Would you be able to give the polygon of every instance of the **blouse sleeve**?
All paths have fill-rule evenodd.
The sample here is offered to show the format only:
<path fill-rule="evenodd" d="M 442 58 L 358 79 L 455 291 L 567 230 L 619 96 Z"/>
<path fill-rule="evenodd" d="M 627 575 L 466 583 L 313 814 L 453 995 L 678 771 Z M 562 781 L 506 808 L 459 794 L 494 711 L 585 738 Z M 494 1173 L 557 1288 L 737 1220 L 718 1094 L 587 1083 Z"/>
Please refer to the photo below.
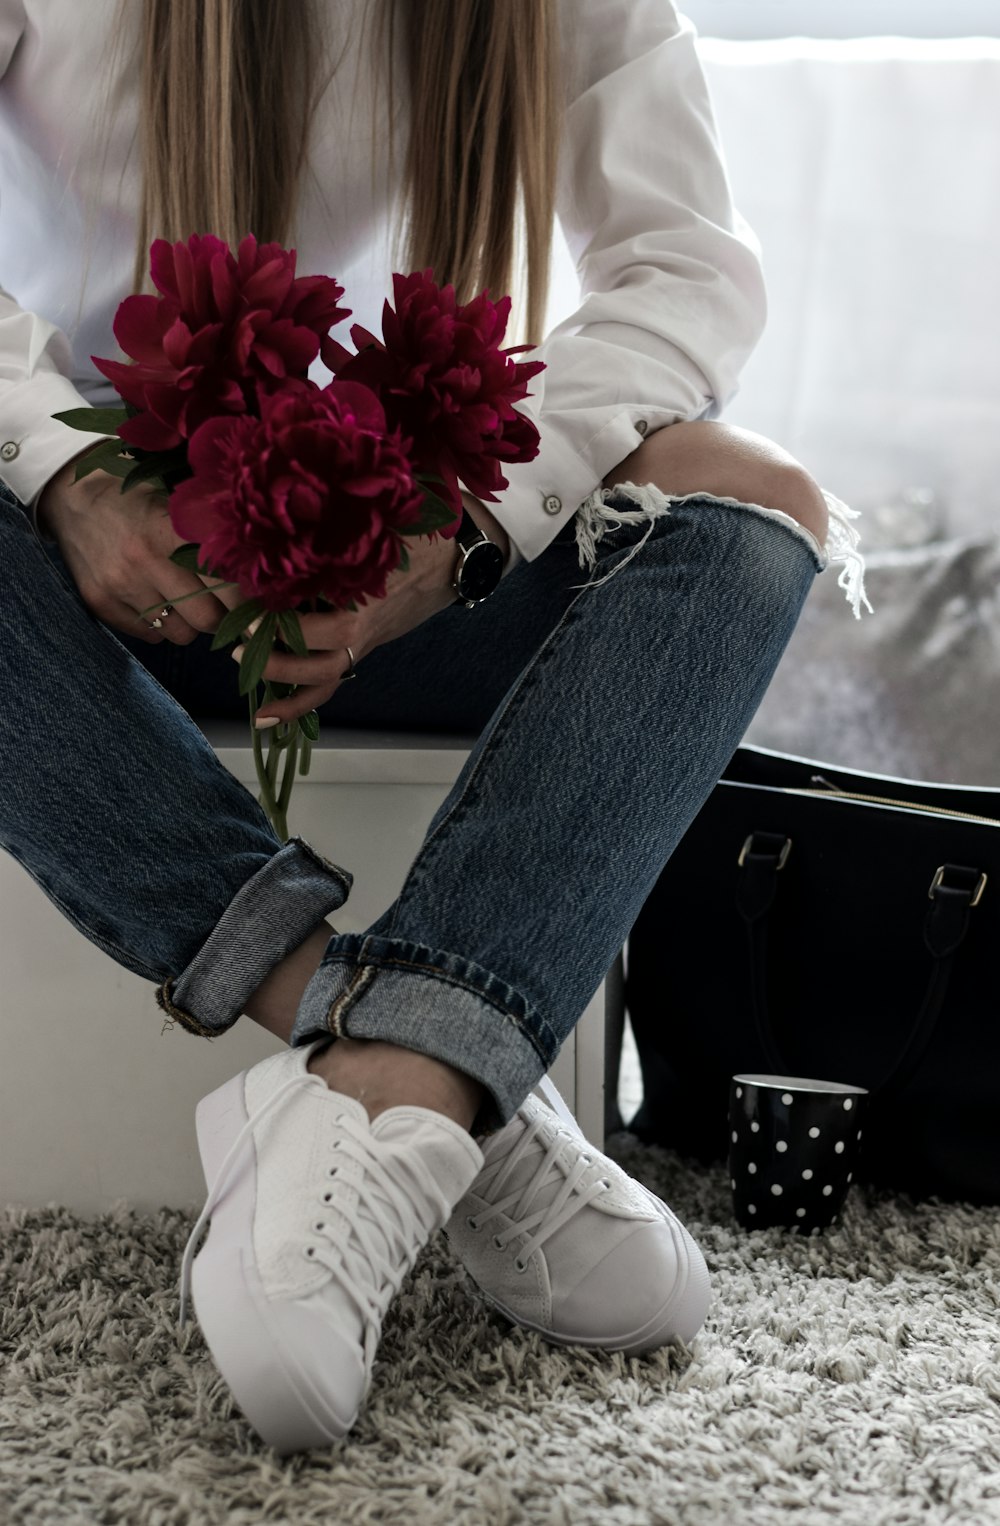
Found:
<path fill-rule="evenodd" d="M 579 276 L 581 303 L 521 360 L 544 360 L 546 368 L 529 382 L 530 396 L 518 405 L 540 429 L 539 453 L 532 462 L 504 466 L 510 485 L 489 508 L 507 531 L 516 554 L 533 560 L 608 474 L 647 434 L 676 421 L 716 417 L 737 390 L 738 376 L 763 331 L 767 308 L 757 240 L 733 206 L 707 85 L 696 51 L 694 26 L 667 0 L 561 0 L 567 101 L 556 213 Z"/>
<path fill-rule="evenodd" d="M 72 368 L 72 352 L 65 334 L 52 323 L 20 307 L 9 293 L 0 288 L 0 480 L 35 513 L 38 498 L 47 483 L 69 460 L 109 435 L 75 430 L 50 416 L 54 413 L 91 405 L 68 378 Z"/>
<path fill-rule="evenodd" d="M 21 307 L 14 296 L 0 285 L 0 480 L 34 512 L 43 487 L 70 459 L 107 436 L 71 430 L 51 417 L 52 413 L 89 405 L 69 379 L 72 369 L 72 350 L 64 333 L 50 322 Z M 0 85 L 27 25 L 22 0 L 0 0 Z"/>

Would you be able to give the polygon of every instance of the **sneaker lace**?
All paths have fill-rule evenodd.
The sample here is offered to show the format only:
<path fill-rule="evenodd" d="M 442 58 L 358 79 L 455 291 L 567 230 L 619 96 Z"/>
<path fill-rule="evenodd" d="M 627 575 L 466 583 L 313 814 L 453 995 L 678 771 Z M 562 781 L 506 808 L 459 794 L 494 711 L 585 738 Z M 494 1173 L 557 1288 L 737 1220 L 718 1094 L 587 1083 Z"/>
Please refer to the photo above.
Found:
<path fill-rule="evenodd" d="M 306 1255 L 324 1265 L 358 1308 L 365 1325 L 365 1364 L 371 1367 L 385 1310 L 433 1228 L 432 1212 L 443 1222 L 450 1212 L 450 1203 L 419 1154 L 405 1155 L 393 1152 L 392 1175 L 379 1157 L 380 1140 L 371 1136 L 369 1123 L 345 1112 L 334 1117 L 342 1132 L 333 1143 L 340 1159 L 330 1174 L 344 1172 L 357 1196 L 354 1202 L 330 1204 L 330 1220 L 311 1226 L 323 1242 L 307 1247 Z M 181 1267 L 179 1330 L 185 1327 L 195 1246 L 206 1222 L 220 1202 L 233 1170 L 255 1127 L 290 1091 L 307 1085 L 330 1091 L 324 1078 L 311 1073 L 290 1078 L 248 1119 L 229 1148 L 186 1245 Z M 415 1200 L 425 1204 L 428 1212 L 426 1225 L 417 1211 Z"/>
<path fill-rule="evenodd" d="M 546 1148 L 538 1138 L 545 1125 L 541 1118 L 532 1119 L 508 1146 L 501 1132 L 494 1147 L 489 1140 L 482 1143 L 485 1163 L 475 1185 L 476 1194 L 493 1199 L 488 1208 L 470 1218 L 470 1227 L 476 1229 L 505 1214 L 512 1223 L 495 1235 L 496 1245 L 502 1249 L 520 1235 L 535 1231 L 519 1252 L 518 1264 L 522 1269 L 534 1251 L 597 1197 L 609 1190 L 609 1184 L 600 1174 L 600 1164 L 590 1155 L 582 1151 L 570 1165 L 566 1159 L 566 1130 L 585 1143 L 585 1137 L 556 1088 L 546 1076 L 536 1089 L 559 1118 L 562 1125 Z M 542 1147 L 542 1157 L 530 1179 L 504 1196 L 504 1189 L 525 1156 Z M 558 1189 L 552 1198 L 547 1190 L 558 1183 Z"/>

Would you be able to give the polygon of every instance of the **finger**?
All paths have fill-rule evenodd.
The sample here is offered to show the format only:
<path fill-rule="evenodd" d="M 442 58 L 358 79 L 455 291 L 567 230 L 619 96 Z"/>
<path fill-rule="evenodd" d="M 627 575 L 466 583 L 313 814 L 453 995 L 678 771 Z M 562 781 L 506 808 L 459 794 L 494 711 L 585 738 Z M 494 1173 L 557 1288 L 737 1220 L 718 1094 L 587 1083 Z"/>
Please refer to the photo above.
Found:
<path fill-rule="evenodd" d="M 338 683 L 350 666 L 350 658 L 345 648 L 333 651 L 313 653 L 305 657 L 272 651 L 262 673 L 263 678 L 271 681 L 299 685 L 319 686 L 324 683 Z M 241 644 L 234 648 L 232 655 L 237 662 L 242 657 L 245 647 Z"/>
<path fill-rule="evenodd" d="M 129 602 L 133 609 L 135 623 L 132 633 L 141 632 L 142 626 L 171 643 L 181 645 L 190 644 L 201 632 L 190 623 L 183 612 L 188 607 L 183 604 L 178 608 L 174 606 L 171 599 L 152 587 L 137 590 Z M 154 623 L 158 619 L 161 623 L 158 628 Z"/>
<path fill-rule="evenodd" d="M 147 620 L 139 616 L 134 609 L 123 601 L 106 594 L 99 607 L 88 605 L 93 616 L 113 629 L 152 645 L 158 645 L 166 639 L 165 629 L 150 628 Z"/>
<path fill-rule="evenodd" d="M 211 592 L 198 576 L 178 571 L 176 585 L 172 576 L 170 586 L 175 590 L 164 598 L 163 603 L 170 604 L 182 614 L 186 623 L 200 633 L 212 633 L 217 630 L 230 607 L 219 594 Z M 146 616 L 151 620 L 157 611 Z"/>
<path fill-rule="evenodd" d="M 289 724 L 321 706 L 328 701 L 340 686 L 339 680 L 332 683 L 302 687 L 296 690 L 295 694 L 285 699 L 274 699 L 263 705 L 255 717 L 255 721 L 271 719 Z"/>

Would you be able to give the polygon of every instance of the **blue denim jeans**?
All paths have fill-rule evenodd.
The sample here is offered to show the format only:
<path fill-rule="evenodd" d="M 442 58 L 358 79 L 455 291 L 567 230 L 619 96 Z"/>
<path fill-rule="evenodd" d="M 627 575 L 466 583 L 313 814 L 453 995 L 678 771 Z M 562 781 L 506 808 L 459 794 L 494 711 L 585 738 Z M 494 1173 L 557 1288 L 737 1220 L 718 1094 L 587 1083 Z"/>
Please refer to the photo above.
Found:
<path fill-rule="evenodd" d="M 323 724 L 476 734 L 475 748 L 432 823 L 398 897 L 365 933 L 333 935 L 295 1015 L 292 1044 L 345 1035 L 391 1041 L 442 1059 L 480 1080 L 489 1096 L 477 1126 L 505 1123 L 549 1066 L 617 954 L 659 873 L 746 732 L 826 558 L 810 535 L 771 511 L 704 494 L 667 500 L 651 485 L 659 516 L 613 522 L 638 504 L 622 487 L 600 496 L 610 510 L 583 575 L 572 520 L 537 560 L 519 563 L 487 602 L 471 611 L 457 604 L 361 660 L 356 681 L 342 687 L 320 712 Z M 112 632 L 87 610 L 55 548 L 40 542 L 22 506 L 0 484 L 0 834 L 3 843 L 79 930 L 125 967 L 156 983 L 158 1003 L 192 1033 L 213 1037 L 233 1025 L 268 972 L 347 898 L 352 876 L 296 838 L 282 846 L 255 799 L 218 761 L 191 717 L 248 714 L 228 650 L 212 654 L 208 635 L 185 647 L 147 644 Z M 692 951 L 664 949 L 664 959 L 692 957 Z"/>

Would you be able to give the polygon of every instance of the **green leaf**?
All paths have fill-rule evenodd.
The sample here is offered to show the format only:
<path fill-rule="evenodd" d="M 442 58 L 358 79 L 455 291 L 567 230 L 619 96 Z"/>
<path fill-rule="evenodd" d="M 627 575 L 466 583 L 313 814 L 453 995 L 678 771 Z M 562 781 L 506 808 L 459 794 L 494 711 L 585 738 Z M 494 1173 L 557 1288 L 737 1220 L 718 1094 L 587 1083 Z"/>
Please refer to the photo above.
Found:
<path fill-rule="evenodd" d="M 298 724 L 301 732 L 311 743 L 318 740 L 320 727 L 318 712 L 313 710 L 299 718 Z"/>
<path fill-rule="evenodd" d="M 128 414 L 125 408 L 105 407 L 81 407 L 54 413 L 52 417 L 76 429 L 94 433 L 114 434 L 119 425 L 126 421 Z"/>
<path fill-rule="evenodd" d="M 239 693 L 245 694 L 255 691 L 272 652 L 273 641 L 277 625 L 277 615 L 273 612 L 268 612 L 246 646 L 240 665 Z"/>
<path fill-rule="evenodd" d="M 297 655 L 303 657 L 308 655 L 308 648 L 301 627 L 298 615 L 295 611 L 287 611 L 279 615 L 279 626 L 282 637 L 291 650 Z"/>
<path fill-rule="evenodd" d="M 232 641 L 241 641 L 245 630 L 256 618 L 264 612 L 264 606 L 260 600 L 254 599 L 244 603 L 226 614 L 216 631 L 210 650 L 217 650 Z"/>
<path fill-rule="evenodd" d="M 154 457 L 150 457 L 146 459 L 133 464 L 123 482 L 122 491 L 127 491 L 138 483 L 145 481 L 155 482 L 165 494 L 170 492 L 161 474 L 162 461 Z"/>
<path fill-rule="evenodd" d="M 200 547 L 194 543 L 188 543 L 176 549 L 170 556 L 170 560 L 176 565 L 184 569 L 204 576 L 216 578 L 222 577 L 209 567 L 199 563 Z M 226 581 L 225 586 L 232 587 L 236 584 Z"/>
<path fill-rule="evenodd" d="M 94 470 L 101 469 L 116 476 L 125 476 L 133 463 L 121 459 L 122 442 L 116 439 L 102 442 L 89 451 L 77 461 L 74 472 L 74 481 L 78 481 Z"/>
<path fill-rule="evenodd" d="M 415 523 L 400 528 L 400 533 L 410 535 L 431 533 L 455 522 L 459 517 L 449 505 L 430 489 L 425 486 L 424 491 L 425 497 L 423 509 L 419 520 Z"/>

